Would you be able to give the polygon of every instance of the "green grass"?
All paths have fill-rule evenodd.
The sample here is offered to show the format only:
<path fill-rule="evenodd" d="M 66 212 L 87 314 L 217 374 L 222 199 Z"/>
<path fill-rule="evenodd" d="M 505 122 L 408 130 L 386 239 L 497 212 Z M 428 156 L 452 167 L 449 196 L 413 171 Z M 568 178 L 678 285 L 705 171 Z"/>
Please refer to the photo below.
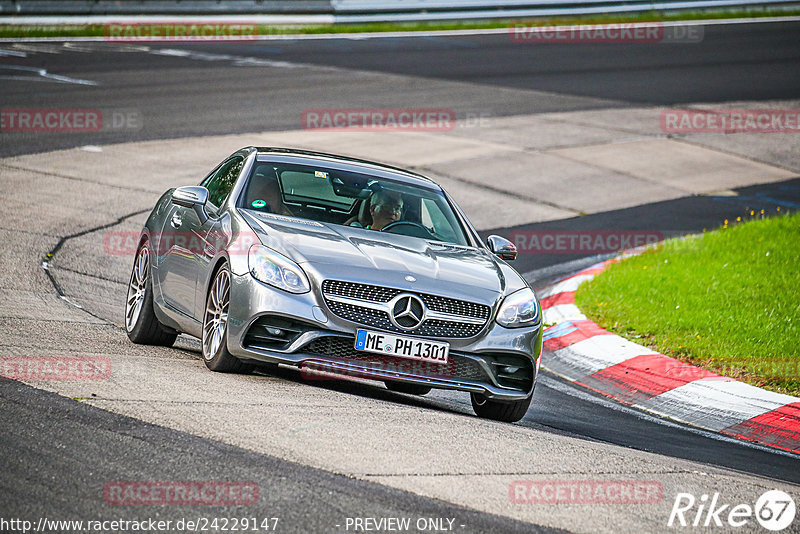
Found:
<path fill-rule="evenodd" d="M 661 353 L 770 390 L 796 395 L 800 394 L 800 214 L 763 218 L 755 212 L 755 218 L 746 222 L 728 221 L 720 229 L 681 239 L 668 240 L 661 246 L 613 265 L 592 280 L 580 286 L 576 296 L 576 303 L 586 315 L 605 328 L 635 342 L 648 346 Z"/>
<path fill-rule="evenodd" d="M 658 21 L 671 21 L 784 16 L 800 16 L 800 9 L 794 8 L 783 9 L 766 7 L 737 10 L 714 10 L 671 12 L 647 12 L 627 14 L 592 15 L 564 17 L 543 17 L 539 18 L 483 20 L 459 22 L 438 21 L 434 22 L 340 24 L 327 25 L 258 25 L 258 35 L 353 33 L 399 31 L 420 31 L 507 28 L 511 23 L 541 26 Z M 42 24 L 25 25 L 19 24 L 0 25 L 0 38 L 80 37 L 104 35 L 104 25 Z M 248 17 L 244 14 L 240 21 L 246 23 Z"/>

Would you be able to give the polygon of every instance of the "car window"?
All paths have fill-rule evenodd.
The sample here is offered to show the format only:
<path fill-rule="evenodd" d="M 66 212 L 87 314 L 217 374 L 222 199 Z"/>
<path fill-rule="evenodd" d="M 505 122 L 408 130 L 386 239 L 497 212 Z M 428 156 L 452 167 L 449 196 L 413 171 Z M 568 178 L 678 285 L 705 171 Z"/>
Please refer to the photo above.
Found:
<path fill-rule="evenodd" d="M 288 198 L 324 201 L 339 205 L 348 208 L 352 205 L 354 199 L 341 196 L 336 194 L 331 183 L 327 178 L 328 174 L 324 171 L 306 170 L 283 170 L 279 172 L 279 177 L 284 193 Z"/>
<path fill-rule="evenodd" d="M 240 207 L 252 210 L 290 215 L 323 223 L 343 225 L 368 231 L 382 231 L 467 246 L 470 242 L 452 207 L 440 189 L 433 184 L 429 187 L 353 171 L 297 164 L 261 161 L 249 179 Z M 382 220 L 373 221 L 372 206 L 378 206 L 376 213 Z"/>
<path fill-rule="evenodd" d="M 453 242 L 458 239 L 454 230 L 457 226 L 457 223 L 449 210 L 451 216 L 450 220 L 435 199 L 429 198 L 422 198 L 421 221 L 424 226 L 436 229 L 438 236 L 442 241 Z"/>
<path fill-rule="evenodd" d="M 237 156 L 230 159 L 224 163 L 201 184 L 209 190 L 209 202 L 214 208 L 218 208 L 222 205 L 232 189 L 238 178 L 244 163 L 244 157 Z"/>

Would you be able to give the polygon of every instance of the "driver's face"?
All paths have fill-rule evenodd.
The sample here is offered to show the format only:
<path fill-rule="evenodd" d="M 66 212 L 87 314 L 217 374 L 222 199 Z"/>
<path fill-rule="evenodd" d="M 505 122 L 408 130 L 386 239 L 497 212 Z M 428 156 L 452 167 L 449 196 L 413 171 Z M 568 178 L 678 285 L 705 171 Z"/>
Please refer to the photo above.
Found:
<path fill-rule="evenodd" d="M 380 230 L 387 225 L 400 220 L 402 214 L 403 204 L 402 200 L 391 200 L 381 204 L 372 207 L 371 212 L 373 220 L 372 228 L 376 230 Z"/>
<path fill-rule="evenodd" d="M 402 201 L 400 202 L 388 202 L 383 204 L 379 207 L 379 211 L 381 211 L 384 217 L 394 222 L 400 219 L 402 213 L 403 205 Z"/>

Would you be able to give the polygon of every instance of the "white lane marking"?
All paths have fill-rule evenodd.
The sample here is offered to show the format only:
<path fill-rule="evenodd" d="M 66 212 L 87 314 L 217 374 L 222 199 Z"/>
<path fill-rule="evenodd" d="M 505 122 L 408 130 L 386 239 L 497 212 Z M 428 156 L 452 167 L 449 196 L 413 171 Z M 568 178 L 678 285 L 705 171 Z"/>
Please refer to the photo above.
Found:
<path fill-rule="evenodd" d="M 33 67 L 13 65 L 0 65 L 0 71 L 6 70 L 19 71 L 32 74 L 35 76 L 15 75 L 0 75 L 0 79 L 28 80 L 29 81 L 51 81 L 63 83 L 69 83 L 73 84 L 94 86 L 98 85 L 97 82 L 74 78 L 66 76 L 49 73 L 46 69 Z"/>
<path fill-rule="evenodd" d="M 62 46 L 58 43 L 15 43 L 13 46 L 14 49 L 20 50 L 25 52 L 34 53 L 59 54 L 62 52 Z"/>
<path fill-rule="evenodd" d="M 582 401 L 596 404 L 608 409 L 630 415 L 644 421 L 682 430 L 708 438 L 728 443 L 735 444 L 765 452 L 794 458 L 798 455 L 780 449 L 764 446 L 757 443 L 734 438 L 692 426 L 673 422 L 663 418 L 646 412 L 639 409 L 635 409 L 601 397 L 590 394 L 585 389 L 570 383 L 566 383 L 546 375 L 542 374 L 536 379 L 544 386 L 576 398 Z"/>
<path fill-rule="evenodd" d="M 74 42 L 63 42 L 62 47 L 68 51 L 88 53 L 103 52 L 132 53 L 130 52 L 149 52 L 150 48 L 148 46 L 127 44 L 107 43 L 100 43 L 90 42 L 86 43 Z"/>
<path fill-rule="evenodd" d="M 254 57 L 230 55 L 228 54 L 217 54 L 169 48 L 171 49 L 153 49 L 149 50 L 150 54 L 162 56 L 177 57 L 200 61 L 207 61 L 211 62 L 220 61 L 231 61 L 235 66 L 248 67 L 297 68 L 311 68 L 317 70 L 340 71 L 346 70 L 336 67 L 324 66 L 273 60 Z"/>
<path fill-rule="evenodd" d="M 8 56 L 13 57 L 27 57 L 27 53 L 22 51 L 10 50 L 0 49 L 0 57 Z"/>
<path fill-rule="evenodd" d="M 150 54 L 156 55 L 176 57 L 181 57 L 194 60 L 205 61 L 232 61 L 235 65 L 242 66 L 263 66 L 285 68 L 294 68 L 307 66 L 302 64 L 283 61 L 277 61 L 253 57 L 229 55 L 230 54 L 217 54 L 176 49 L 154 49 L 149 51 Z"/>
<path fill-rule="evenodd" d="M 140 45 L 90 42 L 69 42 L 46 44 L 33 44 L 13 43 L 11 47 L 16 50 L 0 49 L 0 57 L 6 56 L 15 57 L 28 57 L 28 53 L 34 54 L 39 53 L 46 53 L 59 54 L 63 52 L 77 52 L 81 53 L 110 52 L 126 53 L 133 52 L 149 52 L 151 47 Z"/>

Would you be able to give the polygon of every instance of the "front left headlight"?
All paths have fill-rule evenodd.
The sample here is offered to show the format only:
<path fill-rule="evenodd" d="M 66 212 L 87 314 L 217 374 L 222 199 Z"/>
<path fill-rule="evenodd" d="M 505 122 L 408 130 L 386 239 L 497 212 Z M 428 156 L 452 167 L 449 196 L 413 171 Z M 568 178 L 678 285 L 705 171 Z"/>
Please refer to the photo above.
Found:
<path fill-rule="evenodd" d="M 539 321 L 540 311 L 539 303 L 533 291 L 529 288 L 524 288 L 506 297 L 500 307 L 497 315 L 496 322 L 502 326 L 509 328 L 515 328 L 535 325 Z"/>
<path fill-rule="evenodd" d="M 249 270 L 252 276 L 258 280 L 275 287 L 289 292 L 298 294 L 310 291 L 310 284 L 306 275 L 300 266 L 288 258 L 262 245 L 252 245 L 249 250 L 248 260 Z"/>

